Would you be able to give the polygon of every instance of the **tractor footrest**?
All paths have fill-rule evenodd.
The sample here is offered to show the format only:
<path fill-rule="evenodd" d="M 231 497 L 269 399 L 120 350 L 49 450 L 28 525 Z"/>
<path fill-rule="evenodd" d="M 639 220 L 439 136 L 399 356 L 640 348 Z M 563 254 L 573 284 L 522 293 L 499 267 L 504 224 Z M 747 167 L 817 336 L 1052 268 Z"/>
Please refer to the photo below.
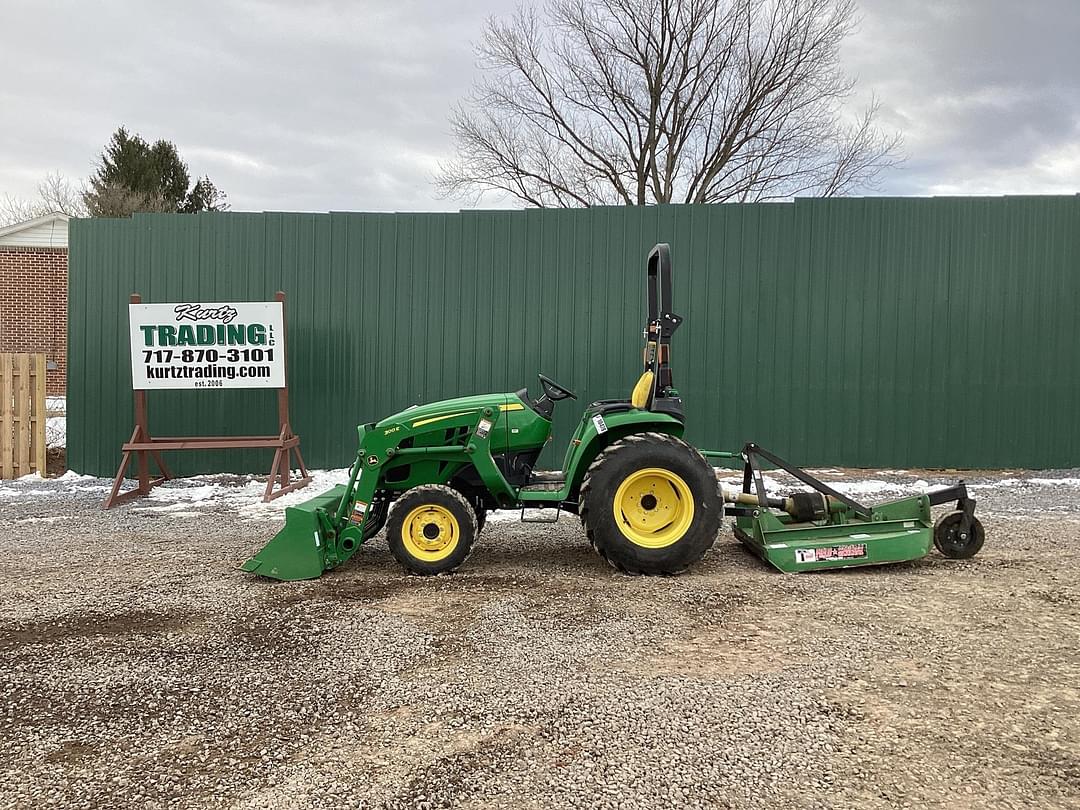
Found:
<path fill-rule="evenodd" d="M 526 492 L 551 492 L 560 490 L 566 482 L 566 477 L 563 471 L 557 470 L 555 471 L 533 471 L 530 476 L 526 485 L 520 489 Z"/>
<path fill-rule="evenodd" d="M 558 492 L 562 487 L 565 482 L 555 482 L 531 483 L 521 488 L 520 492 Z"/>
<path fill-rule="evenodd" d="M 562 470 L 533 470 L 530 475 L 527 483 L 557 483 L 561 484 L 565 482 L 566 476 Z"/>

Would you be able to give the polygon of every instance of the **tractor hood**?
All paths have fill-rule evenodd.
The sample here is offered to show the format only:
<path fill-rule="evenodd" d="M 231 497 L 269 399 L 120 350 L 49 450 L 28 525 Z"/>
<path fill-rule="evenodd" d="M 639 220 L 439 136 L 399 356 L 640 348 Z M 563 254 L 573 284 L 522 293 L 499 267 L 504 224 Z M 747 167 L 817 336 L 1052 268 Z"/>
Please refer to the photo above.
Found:
<path fill-rule="evenodd" d="M 443 400 L 412 407 L 391 415 L 377 423 L 376 428 L 383 428 L 398 424 L 409 428 L 420 427 L 419 423 L 429 420 L 434 422 L 440 419 L 461 415 L 470 411 L 478 412 L 487 406 L 498 412 L 504 404 L 521 402 L 513 393 L 491 393 Z"/>

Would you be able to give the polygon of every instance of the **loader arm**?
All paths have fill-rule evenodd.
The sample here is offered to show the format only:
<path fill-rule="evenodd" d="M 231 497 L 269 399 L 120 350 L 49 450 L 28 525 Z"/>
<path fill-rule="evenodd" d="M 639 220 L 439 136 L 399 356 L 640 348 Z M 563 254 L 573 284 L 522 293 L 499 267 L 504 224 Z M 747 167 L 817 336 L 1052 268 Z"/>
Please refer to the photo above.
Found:
<path fill-rule="evenodd" d="M 435 461 L 475 467 L 485 486 L 500 505 L 511 506 L 517 503 L 518 490 L 507 481 L 492 456 L 492 441 L 505 417 L 504 409 L 514 405 L 505 399 L 500 402 L 453 408 L 445 415 L 423 416 L 405 411 L 392 423 L 365 424 L 358 427 L 359 448 L 347 484 L 338 486 L 317 497 L 286 510 L 286 526 L 242 566 L 244 570 L 283 580 L 313 578 L 349 560 L 364 542 L 364 521 L 377 492 L 386 486 L 385 471 L 406 461 Z M 461 443 L 429 446 L 409 446 L 409 442 L 430 431 L 431 424 L 437 424 L 439 432 L 463 435 Z"/>

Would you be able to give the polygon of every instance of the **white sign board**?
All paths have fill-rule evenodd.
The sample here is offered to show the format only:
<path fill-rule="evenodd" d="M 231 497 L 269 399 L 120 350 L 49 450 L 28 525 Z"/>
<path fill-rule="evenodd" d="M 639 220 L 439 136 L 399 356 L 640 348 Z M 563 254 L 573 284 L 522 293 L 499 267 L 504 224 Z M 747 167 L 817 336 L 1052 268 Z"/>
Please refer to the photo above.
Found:
<path fill-rule="evenodd" d="M 133 388 L 137 390 L 175 389 L 278 388 L 285 387 L 283 310 L 281 302 L 217 303 L 190 302 L 171 304 L 129 304 L 130 338 Z"/>

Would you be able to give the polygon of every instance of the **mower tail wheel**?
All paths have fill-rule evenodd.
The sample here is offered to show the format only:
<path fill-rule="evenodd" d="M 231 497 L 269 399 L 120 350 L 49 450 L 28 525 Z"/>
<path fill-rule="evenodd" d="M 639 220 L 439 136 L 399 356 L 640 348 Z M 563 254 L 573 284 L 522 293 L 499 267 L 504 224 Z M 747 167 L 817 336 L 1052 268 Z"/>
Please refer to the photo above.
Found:
<path fill-rule="evenodd" d="M 713 469 L 697 450 L 676 437 L 652 432 L 628 436 L 613 443 L 596 458 L 587 471 L 579 493 L 579 513 L 591 545 L 612 565 L 622 571 L 635 574 L 677 574 L 700 560 L 715 541 L 722 516 L 722 506 Z"/>
<path fill-rule="evenodd" d="M 387 541 L 393 556 L 410 572 L 421 575 L 431 575 L 453 572 L 467 559 L 477 533 L 476 511 L 462 494 L 449 486 L 437 485 L 422 485 L 406 491 L 395 503 L 388 522 Z"/>
<path fill-rule="evenodd" d="M 934 545 L 946 557 L 954 559 L 965 559 L 973 557 L 982 548 L 985 538 L 984 528 L 978 518 L 972 517 L 967 531 L 963 531 L 964 512 L 956 511 L 943 516 L 934 526 Z"/>

